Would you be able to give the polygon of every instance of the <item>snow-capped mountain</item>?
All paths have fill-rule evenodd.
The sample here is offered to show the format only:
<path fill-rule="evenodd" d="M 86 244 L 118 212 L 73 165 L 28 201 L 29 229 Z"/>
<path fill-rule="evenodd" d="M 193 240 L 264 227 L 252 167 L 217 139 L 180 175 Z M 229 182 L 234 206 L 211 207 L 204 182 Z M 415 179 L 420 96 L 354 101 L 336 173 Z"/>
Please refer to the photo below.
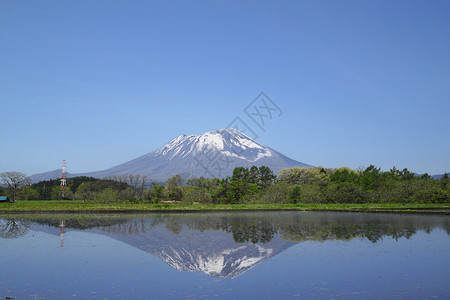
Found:
<path fill-rule="evenodd" d="M 206 155 L 211 151 L 218 152 L 224 156 L 246 160 L 254 162 L 264 157 L 271 157 L 272 154 L 269 148 L 251 139 L 235 129 L 222 129 L 218 130 L 213 130 L 201 135 L 182 135 L 174 139 L 153 153 L 157 156 L 167 156 L 171 159 L 175 158 L 178 156 L 182 158 L 190 156 L 196 157 Z"/>
<path fill-rule="evenodd" d="M 229 236 L 214 231 L 210 238 L 218 239 L 218 235 L 222 239 L 216 246 L 204 239 L 204 243 L 209 247 L 202 246 L 197 244 L 193 245 L 185 244 L 176 244 L 162 246 L 161 243 L 152 246 L 146 249 L 142 247 L 139 249 L 149 252 L 158 257 L 172 267 L 180 271 L 197 272 L 202 272 L 212 277 L 235 278 L 249 270 L 261 262 L 269 258 L 293 245 L 293 243 L 283 241 L 277 236 L 273 241 L 273 243 L 261 244 L 244 243 L 240 245 L 231 240 Z"/>
<path fill-rule="evenodd" d="M 161 148 L 130 161 L 103 171 L 78 174 L 71 174 L 71 177 L 81 175 L 102 178 L 126 174 L 135 174 L 144 175 L 154 180 L 164 180 L 176 174 L 181 174 L 184 178 L 193 177 L 222 178 L 231 175 L 235 167 L 244 166 L 268 166 L 277 174 L 281 169 L 295 166 L 304 167 L 311 167 L 309 165 L 293 160 L 274 150 L 250 138 L 236 129 L 226 128 L 207 132 L 201 135 L 181 135 L 165 144 Z M 31 176 L 34 183 L 42 178 L 49 179 L 48 172 Z"/>
<path fill-rule="evenodd" d="M 221 230 L 207 230 L 201 231 L 184 227 L 180 232 L 174 233 L 167 229 L 168 223 L 154 224 L 152 219 L 133 221 L 110 226 L 102 226 L 83 230 L 84 233 L 100 234 L 127 244 L 157 257 L 175 269 L 184 272 L 201 272 L 213 277 L 228 278 L 235 278 L 251 269 L 260 263 L 269 259 L 296 244 L 296 242 L 284 241 L 277 234 L 269 241 L 262 243 L 243 242 L 239 243 L 234 240 L 232 233 Z M 31 225 L 31 230 L 49 233 L 56 236 L 61 234 L 59 228 L 55 223 L 52 227 L 35 223 Z M 73 229 L 66 228 L 64 238 L 69 242 Z M 221 214 L 216 214 L 219 220 Z"/>

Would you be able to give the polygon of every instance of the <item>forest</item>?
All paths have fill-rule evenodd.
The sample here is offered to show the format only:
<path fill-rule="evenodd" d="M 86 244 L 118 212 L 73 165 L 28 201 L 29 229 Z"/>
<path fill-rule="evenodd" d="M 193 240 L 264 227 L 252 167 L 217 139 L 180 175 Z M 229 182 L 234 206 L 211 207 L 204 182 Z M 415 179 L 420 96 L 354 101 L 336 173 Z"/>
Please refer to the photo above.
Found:
<path fill-rule="evenodd" d="M 154 182 L 143 176 L 129 174 L 106 179 L 100 179 L 89 177 L 76 177 L 67 179 L 67 186 L 61 188 L 59 179 L 43 181 L 33 184 L 26 180 L 26 184 L 14 187 L 3 184 L 0 188 L 0 194 L 14 196 L 15 200 L 81 200 L 86 203 L 106 203 L 119 202 L 142 203 L 196 203 L 209 204 L 276 203 L 280 204 L 321 203 L 449 203 L 450 195 L 447 172 L 442 178 L 435 179 L 426 174 L 418 176 L 406 169 L 400 170 L 394 168 L 386 172 L 372 165 L 364 169 L 354 170 L 345 167 L 333 169 L 320 167 L 308 168 L 293 167 L 281 170 L 276 177 L 270 168 L 264 166 L 247 168 L 243 167 L 234 168 L 233 175 L 222 179 L 216 178 L 192 178 L 185 180 L 179 175 L 172 176 L 165 182 Z"/>

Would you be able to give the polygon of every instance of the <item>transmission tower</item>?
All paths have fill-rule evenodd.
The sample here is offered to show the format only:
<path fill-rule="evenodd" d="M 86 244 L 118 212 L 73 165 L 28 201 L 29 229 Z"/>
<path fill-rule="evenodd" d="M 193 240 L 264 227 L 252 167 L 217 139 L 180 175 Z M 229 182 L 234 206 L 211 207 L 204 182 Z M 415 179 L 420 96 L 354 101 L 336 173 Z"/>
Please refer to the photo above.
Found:
<path fill-rule="evenodd" d="M 66 162 L 67 161 L 63 160 L 62 169 L 62 176 L 60 182 L 61 189 L 62 193 L 62 198 L 64 198 L 64 190 L 67 184 L 66 181 Z"/>

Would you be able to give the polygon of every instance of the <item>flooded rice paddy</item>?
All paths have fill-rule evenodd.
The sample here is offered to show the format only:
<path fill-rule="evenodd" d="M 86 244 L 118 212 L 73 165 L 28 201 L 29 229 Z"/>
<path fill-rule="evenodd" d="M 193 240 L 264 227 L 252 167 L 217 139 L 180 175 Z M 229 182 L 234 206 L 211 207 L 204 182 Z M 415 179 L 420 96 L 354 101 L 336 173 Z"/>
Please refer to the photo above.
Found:
<path fill-rule="evenodd" d="M 208 213 L 123 215 L 46 215 L 0 216 L 0 299 L 163 299 L 168 298 L 191 299 L 378 299 L 450 299 L 450 217 L 435 215 L 348 213 L 328 212 L 210 212 Z"/>

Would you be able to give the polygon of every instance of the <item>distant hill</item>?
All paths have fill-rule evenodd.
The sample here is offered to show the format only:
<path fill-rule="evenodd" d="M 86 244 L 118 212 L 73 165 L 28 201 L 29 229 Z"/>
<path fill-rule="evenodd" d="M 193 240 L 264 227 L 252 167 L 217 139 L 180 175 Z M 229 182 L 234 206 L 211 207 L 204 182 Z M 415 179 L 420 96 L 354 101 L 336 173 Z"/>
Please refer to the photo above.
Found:
<path fill-rule="evenodd" d="M 439 179 L 443 177 L 445 173 L 444 174 L 440 174 L 429 176 L 434 179 Z M 446 173 L 449 174 L 449 172 Z"/>
<path fill-rule="evenodd" d="M 192 177 L 223 178 L 231 175 L 235 167 L 258 166 L 268 166 L 276 174 L 284 168 L 295 167 L 312 167 L 312 166 L 289 158 L 282 154 L 250 138 L 236 129 L 227 128 L 209 131 L 201 135 L 181 135 L 167 143 L 158 149 L 135 159 L 102 171 L 74 174 L 67 174 L 67 177 L 82 176 L 88 176 L 100 178 L 112 177 L 125 174 L 137 174 L 145 176 L 157 181 L 164 181 L 175 174 L 179 174 L 186 178 Z M 32 182 L 53 179 L 61 177 L 61 169 L 31 176 Z"/>
<path fill-rule="evenodd" d="M 32 183 L 36 183 L 41 181 L 50 180 L 54 179 L 61 178 L 62 174 L 62 170 L 61 169 L 57 169 L 55 170 L 43 173 L 35 174 L 30 176 Z M 66 177 L 68 178 L 78 176 L 77 174 L 73 174 L 66 172 Z"/>

